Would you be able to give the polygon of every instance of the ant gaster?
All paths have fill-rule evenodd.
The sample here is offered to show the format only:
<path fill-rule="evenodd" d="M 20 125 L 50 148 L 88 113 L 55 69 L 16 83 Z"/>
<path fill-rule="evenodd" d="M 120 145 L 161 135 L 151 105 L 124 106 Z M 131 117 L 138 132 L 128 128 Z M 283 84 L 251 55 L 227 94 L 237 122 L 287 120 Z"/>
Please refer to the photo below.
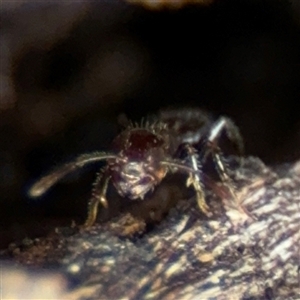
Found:
<path fill-rule="evenodd" d="M 150 118 L 140 125 L 129 123 L 123 131 L 113 140 L 112 147 L 110 153 L 98 152 L 80 155 L 73 161 L 65 164 L 43 177 L 31 187 L 28 194 L 32 197 L 37 197 L 42 195 L 53 185 L 68 174 L 89 164 L 105 160 L 106 164 L 97 177 L 88 207 L 88 216 L 84 226 L 92 226 L 97 218 L 98 204 L 108 208 L 106 194 L 108 185 L 111 181 L 119 194 L 130 199 L 143 199 L 146 194 L 155 188 L 169 172 L 184 172 L 188 176 L 186 186 L 192 186 L 195 192 L 198 205 L 201 211 L 210 216 L 209 208 L 205 200 L 201 165 L 210 153 L 212 157 L 217 171 L 223 183 L 228 189 L 232 198 L 236 199 L 235 190 L 231 179 L 228 174 L 225 162 L 218 144 L 221 133 L 225 132 L 228 138 L 235 144 L 241 155 L 243 151 L 243 142 L 238 129 L 229 118 L 222 116 L 214 123 L 209 116 L 200 109 L 174 109 L 161 111 L 155 118 Z"/>

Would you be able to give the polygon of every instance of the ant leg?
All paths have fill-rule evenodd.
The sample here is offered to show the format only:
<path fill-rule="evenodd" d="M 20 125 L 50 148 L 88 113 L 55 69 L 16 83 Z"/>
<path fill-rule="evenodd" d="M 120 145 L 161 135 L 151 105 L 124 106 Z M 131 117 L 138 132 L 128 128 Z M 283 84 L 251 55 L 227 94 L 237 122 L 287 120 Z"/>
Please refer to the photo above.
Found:
<path fill-rule="evenodd" d="M 226 117 L 220 117 L 213 125 L 207 140 L 212 143 L 215 143 L 218 139 L 222 131 L 225 130 L 225 132 L 230 141 L 232 141 L 237 147 L 238 152 L 241 157 L 244 153 L 244 145 L 242 137 L 238 128 L 233 122 L 233 121 Z"/>
<path fill-rule="evenodd" d="M 101 171 L 98 175 L 95 183 L 94 184 L 93 192 L 92 193 L 92 197 L 89 202 L 88 207 L 88 216 L 86 221 L 84 225 L 84 227 L 91 227 L 95 222 L 97 216 L 98 208 L 99 203 L 101 203 L 103 207 L 107 208 L 108 206 L 106 195 L 108 185 L 110 178 L 107 174 L 106 170 L 105 168 L 105 172 Z"/>
<path fill-rule="evenodd" d="M 196 172 L 192 173 L 189 173 L 189 176 L 186 183 L 186 184 L 188 188 L 191 184 L 196 192 L 196 197 L 198 205 L 201 211 L 207 215 L 208 216 L 212 215 L 209 211 L 209 208 L 205 200 L 205 196 L 201 183 L 200 176 L 199 178 L 200 169 L 197 158 L 197 154 L 195 149 L 189 144 L 186 144 L 185 147 L 188 153 L 188 156 L 192 165 L 192 169 Z"/>
<path fill-rule="evenodd" d="M 212 148 L 212 153 L 213 159 L 216 165 L 217 170 L 222 182 L 228 189 L 233 199 L 237 202 L 236 188 L 231 178 L 229 177 L 226 164 L 222 156 L 221 151 L 219 148 L 215 147 Z"/>
<path fill-rule="evenodd" d="M 218 173 L 223 183 L 228 189 L 231 195 L 235 199 L 237 199 L 235 188 L 233 182 L 229 176 L 225 162 L 220 149 L 218 146 L 218 140 L 222 131 L 225 130 L 227 136 L 230 140 L 236 144 L 238 151 L 241 156 L 244 152 L 244 147 L 242 137 L 238 128 L 229 118 L 225 117 L 220 117 L 213 125 L 211 130 L 208 135 L 205 149 L 204 158 L 210 153 L 212 153 L 212 156 L 217 168 Z"/>
<path fill-rule="evenodd" d="M 208 143 L 214 161 L 216 165 L 217 171 L 219 175 L 224 186 L 227 187 L 233 201 L 233 207 L 243 213 L 254 219 L 254 217 L 249 213 L 247 209 L 242 206 L 239 202 L 238 197 L 236 193 L 236 187 L 234 184 L 233 180 L 229 177 L 226 164 L 223 157 L 220 149 L 211 143 Z"/>

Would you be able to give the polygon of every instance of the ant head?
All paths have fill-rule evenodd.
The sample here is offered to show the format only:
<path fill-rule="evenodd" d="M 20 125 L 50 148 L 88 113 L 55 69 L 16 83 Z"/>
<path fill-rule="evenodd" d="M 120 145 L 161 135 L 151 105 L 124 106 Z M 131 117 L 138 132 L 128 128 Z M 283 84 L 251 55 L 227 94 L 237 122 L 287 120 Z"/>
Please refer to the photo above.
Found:
<path fill-rule="evenodd" d="M 144 198 L 145 194 L 163 179 L 167 171 L 167 167 L 159 163 L 164 160 L 166 155 L 165 144 L 163 138 L 147 129 L 139 128 L 134 128 L 120 134 L 116 139 L 113 144 L 116 150 L 118 150 L 119 154 L 117 158 L 108 160 L 109 168 L 111 172 L 112 181 L 119 193 L 123 196 L 132 199 Z"/>

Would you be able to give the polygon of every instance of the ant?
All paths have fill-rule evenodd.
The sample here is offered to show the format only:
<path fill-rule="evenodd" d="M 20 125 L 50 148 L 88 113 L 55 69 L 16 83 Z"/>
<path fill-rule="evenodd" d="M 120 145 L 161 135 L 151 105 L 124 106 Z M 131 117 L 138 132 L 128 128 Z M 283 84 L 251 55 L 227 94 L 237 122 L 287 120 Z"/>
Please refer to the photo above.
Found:
<path fill-rule="evenodd" d="M 223 132 L 227 135 L 228 139 L 235 144 L 239 153 L 243 155 L 243 141 L 238 128 L 229 118 L 222 116 L 214 122 L 209 115 L 199 109 L 185 108 L 187 109 L 172 109 L 160 111 L 157 116 L 148 117 L 146 121 L 136 124 L 127 121 L 127 126 L 113 141 L 110 153 L 100 152 L 95 152 L 80 155 L 74 160 L 59 167 L 43 177 L 30 188 L 29 193 L 30 197 L 38 197 L 45 193 L 48 189 L 68 174 L 89 164 L 105 160 L 107 164 L 98 175 L 93 187 L 92 196 L 88 205 L 88 216 L 84 226 L 89 227 L 93 225 L 96 219 L 99 203 L 107 209 L 108 205 L 106 194 L 110 180 L 120 196 L 128 198 L 132 200 L 139 199 L 143 200 L 145 195 L 155 188 L 169 172 L 182 172 L 188 175 L 186 186 L 192 186 L 196 194 L 196 199 L 200 210 L 208 216 L 211 216 L 205 197 L 201 167 L 210 154 L 212 158 L 216 169 L 222 182 L 228 189 L 232 198 L 236 200 L 235 188 L 230 177 L 220 148 L 218 144 L 220 137 Z"/>

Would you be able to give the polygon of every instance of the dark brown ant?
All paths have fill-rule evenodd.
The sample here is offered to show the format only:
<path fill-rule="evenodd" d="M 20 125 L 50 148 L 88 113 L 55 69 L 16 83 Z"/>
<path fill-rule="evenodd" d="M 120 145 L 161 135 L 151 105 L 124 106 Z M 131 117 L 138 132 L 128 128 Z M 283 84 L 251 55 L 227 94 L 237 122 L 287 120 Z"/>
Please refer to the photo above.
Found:
<path fill-rule="evenodd" d="M 32 197 L 38 197 L 43 194 L 53 185 L 68 174 L 88 164 L 104 160 L 108 162 L 97 177 L 88 209 L 88 216 L 84 226 L 92 226 L 96 220 L 99 202 L 103 207 L 108 208 L 108 203 L 106 199 L 106 194 L 109 181 L 111 181 L 119 194 L 130 199 L 143 199 L 146 194 L 155 188 L 169 172 L 185 172 L 188 176 L 186 186 L 192 186 L 195 191 L 198 205 L 201 211 L 210 216 L 209 208 L 205 200 L 204 190 L 202 186 L 203 179 L 200 167 L 209 154 L 212 157 L 220 178 L 229 191 L 232 198 L 236 200 L 235 190 L 225 164 L 218 142 L 222 132 L 226 133 L 227 137 L 234 143 L 241 154 L 243 153 L 243 143 L 239 130 L 230 119 L 224 116 L 213 122 L 209 116 L 200 109 L 175 109 L 162 111 L 155 117 L 150 117 L 140 125 L 129 123 L 126 128 L 113 141 L 110 153 L 95 152 L 78 156 L 74 161 L 65 164 L 43 177 L 31 187 L 28 194 Z"/>

